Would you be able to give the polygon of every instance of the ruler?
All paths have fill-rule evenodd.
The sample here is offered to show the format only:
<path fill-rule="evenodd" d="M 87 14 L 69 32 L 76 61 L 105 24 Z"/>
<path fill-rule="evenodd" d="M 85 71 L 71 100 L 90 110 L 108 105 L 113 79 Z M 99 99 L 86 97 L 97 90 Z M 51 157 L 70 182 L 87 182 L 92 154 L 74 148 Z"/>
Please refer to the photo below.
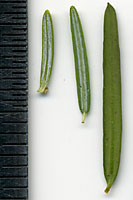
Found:
<path fill-rule="evenodd" d="M 28 63 L 28 57 L 27 24 L 27 0 L 0 0 L 0 200 L 24 200 L 28 198 L 28 75 L 27 71 Z"/>

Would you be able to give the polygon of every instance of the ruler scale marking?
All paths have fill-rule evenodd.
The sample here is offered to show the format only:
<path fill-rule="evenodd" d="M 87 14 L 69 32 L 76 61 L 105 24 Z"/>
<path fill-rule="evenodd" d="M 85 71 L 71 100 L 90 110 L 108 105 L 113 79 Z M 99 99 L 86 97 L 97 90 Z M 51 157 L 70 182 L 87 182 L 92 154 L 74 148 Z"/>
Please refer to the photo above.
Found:
<path fill-rule="evenodd" d="M 27 30 L 27 0 L 0 0 L 0 200 L 21 200 L 26 200 L 28 197 L 28 53 Z"/>

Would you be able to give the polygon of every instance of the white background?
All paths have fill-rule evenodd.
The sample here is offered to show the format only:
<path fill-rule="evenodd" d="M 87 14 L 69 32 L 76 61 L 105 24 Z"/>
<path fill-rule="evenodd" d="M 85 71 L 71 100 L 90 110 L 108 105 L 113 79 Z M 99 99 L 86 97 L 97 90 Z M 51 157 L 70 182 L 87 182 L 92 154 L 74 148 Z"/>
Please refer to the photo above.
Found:
<path fill-rule="evenodd" d="M 108 195 L 104 194 L 106 184 L 103 173 L 102 140 L 102 65 L 103 21 L 105 8 L 107 4 L 107 0 L 29 0 L 28 11 L 29 19 L 28 23 L 29 27 L 29 189 L 29 200 L 102 200 L 106 199 L 117 200 L 131 200 L 133 196 L 133 0 L 109 0 L 116 10 L 118 19 L 121 56 L 122 88 L 123 124 L 121 163 L 117 179 Z M 74 63 L 70 27 L 69 9 L 71 5 L 75 6 L 79 12 L 84 32 L 88 55 L 90 73 L 91 89 L 91 109 L 89 115 L 87 116 L 85 124 L 81 124 L 81 114 L 79 110 L 77 98 L 76 87 Z M 37 91 L 39 84 L 41 61 L 41 30 L 42 16 L 46 9 L 50 10 L 53 19 L 55 46 L 55 50 L 53 70 L 49 87 L 49 92 L 44 96 L 39 95 Z"/>

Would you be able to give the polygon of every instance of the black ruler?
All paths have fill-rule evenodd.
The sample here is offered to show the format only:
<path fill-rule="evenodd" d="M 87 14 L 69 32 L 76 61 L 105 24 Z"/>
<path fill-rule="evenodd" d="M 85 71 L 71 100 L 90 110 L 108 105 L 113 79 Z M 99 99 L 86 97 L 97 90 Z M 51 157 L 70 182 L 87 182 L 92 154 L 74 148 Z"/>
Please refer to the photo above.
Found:
<path fill-rule="evenodd" d="M 27 0 L 0 0 L 0 200 L 23 200 L 28 198 L 28 71 L 28 57 L 27 24 Z"/>

